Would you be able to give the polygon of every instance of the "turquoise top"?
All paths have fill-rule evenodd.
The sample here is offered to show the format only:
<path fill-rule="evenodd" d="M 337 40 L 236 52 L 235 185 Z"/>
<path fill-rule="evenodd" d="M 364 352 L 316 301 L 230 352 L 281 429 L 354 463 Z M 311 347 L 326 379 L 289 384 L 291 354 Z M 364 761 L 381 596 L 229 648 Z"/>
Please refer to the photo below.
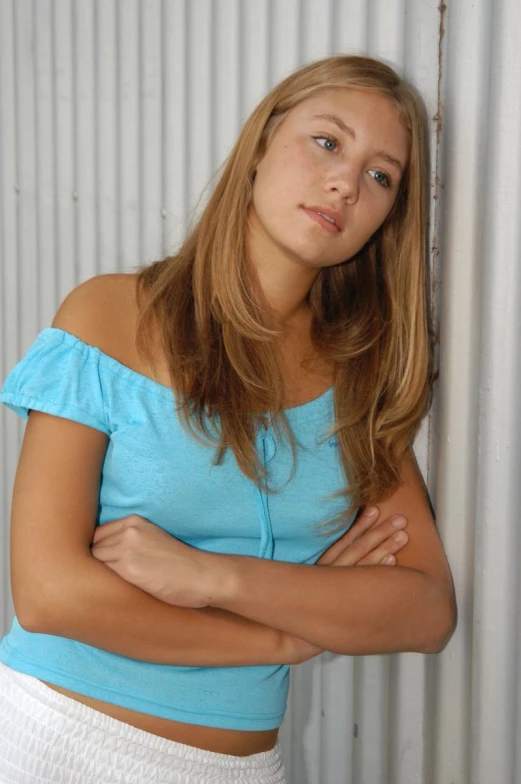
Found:
<path fill-rule="evenodd" d="M 312 565 L 340 534 L 322 534 L 315 524 L 331 519 L 345 507 L 345 499 L 330 496 L 345 485 L 336 439 L 326 433 L 335 419 L 332 389 L 313 401 L 285 411 L 298 442 L 296 471 L 291 477 L 291 450 L 270 426 L 259 429 L 257 444 L 275 493 L 267 494 L 242 474 L 230 449 L 219 466 L 213 464 L 214 450 L 198 442 L 179 425 L 173 390 L 126 366 L 67 332 L 50 326 L 41 331 L 20 362 L 9 373 L 0 392 L 0 401 L 26 419 L 31 408 L 76 421 L 101 431 L 109 437 L 100 483 L 97 525 L 137 513 L 184 542 L 203 550 Z M 239 730 L 263 730 L 279 727 L 284 717 L 289 681 L 289 666 L 197 667 L 161 665 L 134 660 L 67 638 L 27 632 L 15 621 L 0 645 L 0 660 L 9 667 L 93 698 L 176 721 Z"/>

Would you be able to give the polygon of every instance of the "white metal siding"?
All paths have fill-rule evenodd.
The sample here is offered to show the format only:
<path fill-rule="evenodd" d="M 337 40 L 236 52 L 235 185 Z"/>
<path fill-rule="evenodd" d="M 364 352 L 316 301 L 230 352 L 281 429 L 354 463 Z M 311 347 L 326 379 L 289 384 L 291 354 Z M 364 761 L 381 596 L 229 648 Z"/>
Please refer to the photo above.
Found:
<path fill-rule="evenodd" d="M 171 252 L 179 242 L 204 189 L 230 149 L 243 121 L 268 88 L 304 61 L 339 52 L 360 52 L 387 59 L 422 91 L 431 121 L 432 186 L 431 261 L 440 325 L 440 378 L 434 408 L 416 444 L 437 512 L 439 529 L 451 562 L 459 603 L 459 627 L 447 650 L 439 656 L 404 655 L 351 658 L 326 654 L 294 670 L 289 712 L 281 736 L 291 784 L 510 784 L 521 782 L 520 721 L 521 679 L 517 662 L 521 626 L 518 582 L 520 483 L 517 477 L 521 424 L 518 404 L 520 320 L 521 84 L 521 5 L 515 0 L 363 0 L 0 0 L 0 375 L 2 379 L 50 321 L 61 300 L 77 283 L 101 272 L 128 269 Z M 0 627 L 6 629 L 11 615 L 7 558 L 7 535 L 11 489 L 24 425 L 3 407 L 0 416 L 1 471 L 0 540 L 3 561 L 0 576 Z"/>

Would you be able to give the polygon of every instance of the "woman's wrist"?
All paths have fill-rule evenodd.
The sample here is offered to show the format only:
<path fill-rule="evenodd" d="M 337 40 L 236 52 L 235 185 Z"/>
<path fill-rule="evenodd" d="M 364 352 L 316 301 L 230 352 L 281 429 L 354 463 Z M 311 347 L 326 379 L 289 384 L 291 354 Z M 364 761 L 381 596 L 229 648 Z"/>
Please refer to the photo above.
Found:
<path fill-rule="evenodd" d="M 204 577 L 203 582 L 208 607 L 228 609 L 227 605 L 233 601 L 233 597 L 239 594 L 240 568 L 239 558 L 244 560 L 245 556 L 236 556 L 225 554 L 218 554 L 201 551 L 202 564 Z"/>

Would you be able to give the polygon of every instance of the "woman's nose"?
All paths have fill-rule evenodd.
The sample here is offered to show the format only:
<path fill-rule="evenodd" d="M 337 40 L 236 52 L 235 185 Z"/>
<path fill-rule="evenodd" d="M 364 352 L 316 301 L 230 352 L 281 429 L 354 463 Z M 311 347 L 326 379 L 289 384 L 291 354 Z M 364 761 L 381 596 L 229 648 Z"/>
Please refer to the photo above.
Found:
<path fill-rule="evenodd" d="M 345 164 L 337 168 L 331 173 L 327 180 L 327 190 L 330 192 L 337 192 L 341 199 L 351 204 L 356 203 L 359 197 L 360 183 L 360 172 L 356 166 Z"/>

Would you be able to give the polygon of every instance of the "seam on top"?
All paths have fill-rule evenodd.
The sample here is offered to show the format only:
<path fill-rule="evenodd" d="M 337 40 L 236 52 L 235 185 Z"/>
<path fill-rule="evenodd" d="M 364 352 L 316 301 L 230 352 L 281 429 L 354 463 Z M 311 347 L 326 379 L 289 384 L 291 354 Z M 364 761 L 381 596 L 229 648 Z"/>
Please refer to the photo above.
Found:
<path fill-rule="evenodd" d="M 110 417 L 107 405 L 106 404 L 104 391 L 101 377 L 100 368 L 100 358 L 98 354 L 97 358 L 96 367 L 97 380 L 101 398 L 101 404 L 105 422 L 106 426 L 110 433 L 112 433 L 112 429 L 110 421 Z"/>
<path fill-rule="evenodd" d="M 36 397 L 16 392 L 11 392 L 7 391 L 0 391 L 0 402 L 29 410 L 41 410 L 45 407 L 54 407 L 63 411 L 71 410 L 76 411 L 88 418 L 99 426 L 99 430 L 108 435 L 112 434 L 107 424 L 101 421 L 85 410 L 68 402 L 65 404 L 61 401 L 57 401 L 53 399 L 42 400 Z M 53 412 L 43 410 L 43 413 L 55 413 Z"/>

